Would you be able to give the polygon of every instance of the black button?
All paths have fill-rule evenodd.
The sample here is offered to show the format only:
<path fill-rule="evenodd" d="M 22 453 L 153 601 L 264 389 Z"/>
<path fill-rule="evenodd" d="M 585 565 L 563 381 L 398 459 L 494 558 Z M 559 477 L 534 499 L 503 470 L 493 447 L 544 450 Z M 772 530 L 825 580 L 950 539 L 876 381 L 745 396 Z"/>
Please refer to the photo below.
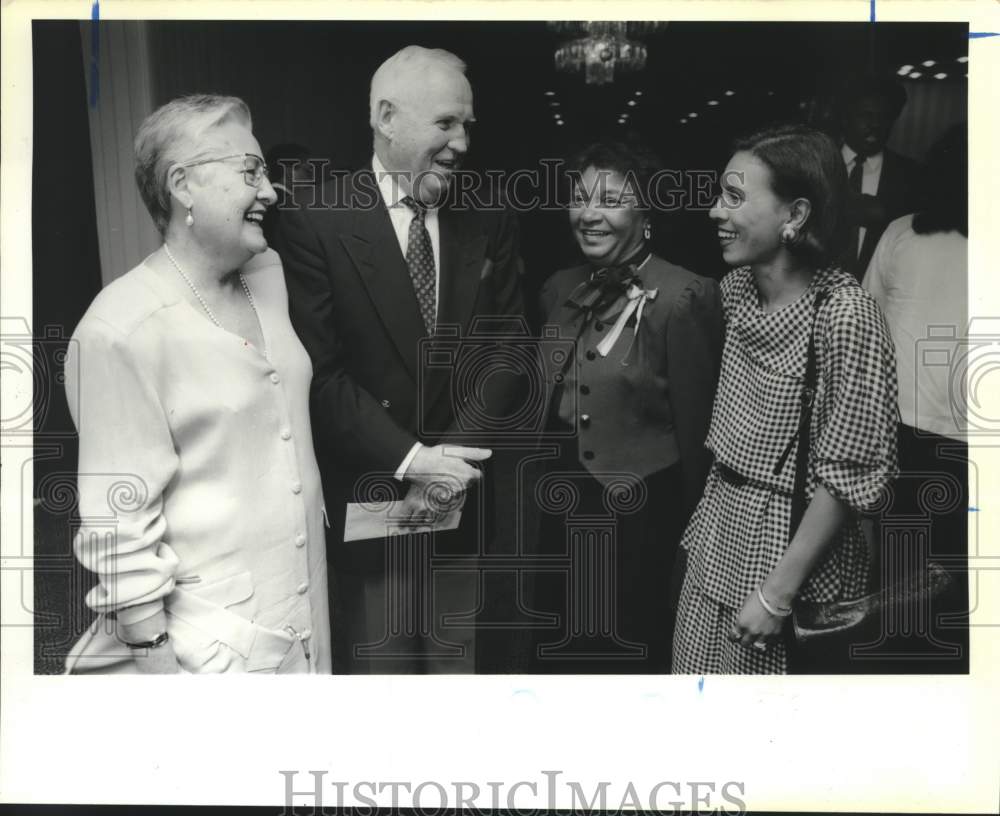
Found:
<path fill-rule="evenodd" d="M 589 414 L 581 414 L 579 418 L 581 426 L 585 428 L 590 426 L 591 419 Z"/>
<path fill-rule="evenodd" d="M 592 361 L 596 358 L 596 355 L 594 351 L 590 350 L 588 350 L 585 355 L 587 360 Z"/>
<path fill-rule="evenodd" d="M 581 385 L 579 389 L 581 395 L 588 395 L 590 394 L 590 390 L 588 386 L 586 385 Z"/>
<path fill-rule="evenodd" d="M 597 321 L 594 325 L 594 329 L 597 331 L 603 331 L 604 327 L 604 325 L 601 321 Z"/>
<path fill-rule="evenodd" d="M 558 373 L 556 374 L 555 374 L 553 379 L 555 383 L 561 383 L 564 381 L 564 377 L 562 374 Z"/>
<path fill-rule="evenodd" d="M 583 452 L 583 457 L 587 460 L 593 460 L 595 456 L 594 452 L 588 450 Z"/>

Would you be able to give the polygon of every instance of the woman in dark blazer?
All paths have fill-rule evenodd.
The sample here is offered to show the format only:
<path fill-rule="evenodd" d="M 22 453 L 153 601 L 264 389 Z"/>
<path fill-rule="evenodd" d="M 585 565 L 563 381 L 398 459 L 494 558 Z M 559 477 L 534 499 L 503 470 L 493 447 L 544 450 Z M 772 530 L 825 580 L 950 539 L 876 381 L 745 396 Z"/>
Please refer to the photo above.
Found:
<path fill-rule="evenodd" d="M 541 550 L 546 556 L 568 555 L 568 569 L 541 574 L 536 580 L 536 608 L 559 616 L 559 631 L 542 630 L 535 649 L 539 672 L 650 673 L 669 671 L 673 614 L 668 599 L 678 540 L 702 490 L 710 462 L 705 446 L 724 333 L 718 283 L 663 260 L 650 251 L 652 182 L 657 169 L 655 157 L 642 148 L 614 143 L 594 145 L 582 151 L 570 165 L 573 188 L 569 211 L 570 226 L 584 256 L 584 264 L 556 272 L 543 286 L 540 297 L 544 323 L 559 327 L 561 337 L 575 340 L 575 351 L 566 358 L 549 359 L 548 440 L 559 444 L 536 490 L 542 509 Z"/>

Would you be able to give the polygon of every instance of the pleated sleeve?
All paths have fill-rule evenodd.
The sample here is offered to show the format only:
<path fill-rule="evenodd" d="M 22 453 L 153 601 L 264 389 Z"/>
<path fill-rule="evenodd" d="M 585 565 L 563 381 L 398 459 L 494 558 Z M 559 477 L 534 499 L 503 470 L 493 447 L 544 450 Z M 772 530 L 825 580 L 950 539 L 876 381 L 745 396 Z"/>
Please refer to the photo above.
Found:
<path fill-rule="evenodd" d="M 98 582 L 85 597 L 88 606 L 98 612 L 117 612 L 119 621 L 128 625 L 151 616 L 163 609 L 163 597 L 172 591 L 179 560 L 164 538 L 167 526 L 162 511 L 164 490 L 177 471 L 178 461 L 168 423 L 146 364 L 140 361 L 132 336 L 96 316 L 85 316 L 69 344 L 66 369 L 66 386 L 71 415 L 79 433 L 78 491 L 81 526 L 74 540 L 74 551 L 81 564 L 98 575 Z"/>

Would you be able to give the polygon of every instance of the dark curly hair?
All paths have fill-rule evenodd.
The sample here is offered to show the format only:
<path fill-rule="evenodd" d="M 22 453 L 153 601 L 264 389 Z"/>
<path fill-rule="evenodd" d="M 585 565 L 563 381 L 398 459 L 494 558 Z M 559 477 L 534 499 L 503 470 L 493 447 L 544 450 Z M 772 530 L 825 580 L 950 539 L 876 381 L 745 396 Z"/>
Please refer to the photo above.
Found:
<path fill-rule="evenodd" d="M 954 230 L 968 236 L 968 133 L 966 123 L 953 126 L 936 142 L 929 152 L 925 177 L 925 205 L 913 218 L 913 231 L 923 235 Z"/>
<path fill-rule="evenodd" d="M 612 171 L 635 183 L 635 191 L 641 208 L 646 209 L 650 207 L 650 187 L 654 177 L 661 168 L 661 161 L 653 151 L 643 144 L 637 142 L 607 141 L 592 144 L 582 149 L 571 158 L 565 167 L 570 174 L 581 173 L 590 167 L 600 170 Z"/>

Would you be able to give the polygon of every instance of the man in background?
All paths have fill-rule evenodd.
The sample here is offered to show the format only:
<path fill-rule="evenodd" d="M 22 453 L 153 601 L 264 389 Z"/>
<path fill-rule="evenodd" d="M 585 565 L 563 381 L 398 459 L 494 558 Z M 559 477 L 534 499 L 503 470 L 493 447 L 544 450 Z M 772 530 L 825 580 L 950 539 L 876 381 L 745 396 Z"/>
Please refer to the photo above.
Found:
<path fill-rule="evenodd" d="M 919 204 L 918 190 L 920 175 L 916 162 L 885 147 L 894 125 L 907 101 L 906 91 L 897 81 L 866 76 L 849 84 L 840 95 L 838 110 L 843 141 L 842 152 L 849 178 L 849 215 L 852 226 L 852 241 L 847 249 L 846 265 L 860 281 L 863 277 L 879 239 L 889 222 L 905 214 L 915 211 Z"/>

